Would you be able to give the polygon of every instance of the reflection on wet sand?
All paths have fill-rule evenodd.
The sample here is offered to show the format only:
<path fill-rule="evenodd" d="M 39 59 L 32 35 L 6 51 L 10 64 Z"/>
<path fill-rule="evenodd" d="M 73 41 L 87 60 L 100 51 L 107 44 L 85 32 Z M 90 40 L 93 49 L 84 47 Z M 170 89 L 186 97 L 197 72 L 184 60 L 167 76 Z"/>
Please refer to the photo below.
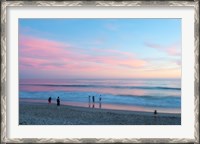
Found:
<path fill-rule="evenodd" d="M 99 107 L 101 107 L 101 109 L 109 109 L 118 110 L 135 111 L 150 112 L 154 112 L 155 109 L 153 108 L 137 106 L 125 105 L 110 104 L 104 103 L 103 106 L 101 102 L 101 106 L 99 103 Z M 88 103 L 78 102 L 70 102 L 62 101 L 61 105 L 65 105 L 81 107 L 88 107 Z M 161 108 L 157 108 L 157 111 L 161 113 L 175 113 L 180 114 L 181 112 L 181 110 L 177 108 L 178 109 L 174 108 L 174 109 L 169 108 L 171 109 Z M 26 102 L 43 103 L 47 103 L 46 100 L 30 99 L 20 99 L 20 102 Z M 95 102 L 94 104 L 94 108 L 93 105 L 89 104 L 89 108 L 90 107 L 92 106 L 94 109 L 95 107 Z M 56 102 L 54 101 L 52 101 L 52 104 L 56 104 Z"/>

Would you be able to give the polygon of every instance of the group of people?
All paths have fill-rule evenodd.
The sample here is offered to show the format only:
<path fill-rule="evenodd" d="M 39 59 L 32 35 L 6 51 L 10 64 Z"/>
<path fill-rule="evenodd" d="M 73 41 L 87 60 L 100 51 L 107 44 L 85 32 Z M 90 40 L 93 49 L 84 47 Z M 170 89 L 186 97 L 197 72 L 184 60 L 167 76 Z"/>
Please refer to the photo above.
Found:
<path fill-rule="evenodd" d="M 57 106 L 60 106 L 60 98 L 58 96 L 56 102 L 57 100 Z M 52 98 L 50 96 L 48 99 L 48 103 L 51 104 L 51 102 Z"/>
<path fill-rule="evenodd" d="M 93 108 L 95 107 L 95 96 L 92 96 Z M 100 94 L 99 99 L 99 108 L 101 108 L 101 101 L 102 99 Z M 57 106 L 60 106 L 60 99 L 58 96 L 56 102 L 57 100 Z M 48 99 L 48 103 L 51 104 L 52 99 L 50 96 Z M 91 96 L 89 96 L 89 106 L 90 108 L 91 100 Z"/>
<path fill-rule="evenodd" d="M 90 108 L 91 101 L 91 97 L 92 97 L 93 109 L 95 106 L 95 96 L 89 96 L 89 106 Z M 99 108 L 101 108 L 101 103 L 102 99 L 100 94 L 99 99 Z"/>

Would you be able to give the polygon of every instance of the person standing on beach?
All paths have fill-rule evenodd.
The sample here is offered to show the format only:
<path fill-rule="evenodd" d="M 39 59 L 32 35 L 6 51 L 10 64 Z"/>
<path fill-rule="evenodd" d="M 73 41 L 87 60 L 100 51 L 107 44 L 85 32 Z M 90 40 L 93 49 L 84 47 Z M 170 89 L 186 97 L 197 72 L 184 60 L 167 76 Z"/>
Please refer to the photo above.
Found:
<path fill-rule="evenodd" d="M 58 96 L 57 101 L 57 106 L 60 106 L 60 98 Z"/>
<path fill-rule="evenodd" d="M 99 108 L 101 108 L 101 99 L 102 99 L 100 94 L 99 101 Z"/>
<path fill-rule="evenodd" d="M 154 113 L 155 116 L 157 114 L 157 110 L 155 110 Z"/>
<path fill-rule="evenodd" d="M 101 98 L 102 100 L 101 96 L 101 94 L 99 98 L 99 103 L 101 103 Z"/>
<path fill-rule="evenodd" d="M 92 96 L 93 104 L 93 109 L 95 107 L 94 102 L 95 104 L 95 98 L 96 97 Z"/>
<path fill-rule="evenodd" d="M 90 95 L 89 98 L 89 103 L 88 104 L 90 108 L 91 99 L 90 101 L 91 97 Z"/>
<path fill-rule="evenodd" d="M 95 97 L 94 96 L 92 97 L 93 103 L 95 103 Z"/>
<path fill-rule="evenodd" d="M 157 124 L 157 110 L 155 110 L 154 113 L 154 123 Z"/>
<path fill-rule="evenodd" d="M 91 101 L 91 96 L 89 96 L 89 105 Z"/>
<path fill-rule="evenodd" d="M 51 101 L 51 97 L 48 98 L 48 102 L 50 105 Z"/>

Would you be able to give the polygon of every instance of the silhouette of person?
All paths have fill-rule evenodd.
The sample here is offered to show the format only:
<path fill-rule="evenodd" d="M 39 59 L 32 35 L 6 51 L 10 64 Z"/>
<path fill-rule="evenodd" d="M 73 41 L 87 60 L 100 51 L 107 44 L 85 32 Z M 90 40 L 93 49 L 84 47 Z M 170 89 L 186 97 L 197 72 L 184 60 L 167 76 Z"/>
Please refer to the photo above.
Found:
<path fill-rule="evenodd" d="M 89 96 L 89 104 L 91 101 L 91 96 Z"/>
<path fill-rule="evenodd" d="M 90 95 L 89 97 L 89 101 L 88 105 L 90 108 L 90 104 L 91 100 L 90 101 L 91 97 Z"/>
<path fill-rule="evenodd" d="M 156 125 L 157 123 L 157 110 L 155 110 L 154 113 L 154 121 Z"/>
<path fill-rule="evenodd" d="M 101 101 L 102 99 L 100 94 L 99 101 L 99 108 L 101 108 Z"/>
<path fill-rule="evenodd" d="M 155 116 L 157 114 L 157 110 L 155 110 L 154 113 Z"/>
<path fill-rule="evenodd" d="M 51 97 L 48 98 L 48 102 L 50 105 L 51 101 Z"/>
<path fill-rule="evenodd" d="M 158 117 L 157 116 L 157 110 L 154 110 L 154 118 Z"/>
<path fill-rule="evenodd" d="M 99 101 L 101 104 L 101 99 L 102 99 L 100 94 Z"/>
<path fill-rule="evenodd" d="M 60 98 L 58 96 L 57 101 L 57 106 L 60 106 Z"/>
<path fill-rule="evenodd" d="M 93 96 L 92 95 L 93 106 L 92 106 L 94 109 L 95 105 L 95 103 L 94 105 L 95 101 L 95 97 Z"/>
<path fill-rule="evenodd" d="M 95 103 L 95 98 L 96 97 L 92 96 L 93 103 Z"/>

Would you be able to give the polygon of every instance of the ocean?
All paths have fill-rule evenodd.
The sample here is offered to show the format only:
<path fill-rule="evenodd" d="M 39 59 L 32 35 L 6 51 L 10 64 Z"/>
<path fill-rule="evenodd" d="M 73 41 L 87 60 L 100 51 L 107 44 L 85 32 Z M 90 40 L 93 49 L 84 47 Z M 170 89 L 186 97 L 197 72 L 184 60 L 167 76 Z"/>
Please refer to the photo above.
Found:
<path fill-rule="evenodd" d="M 116 109 L 120 110 L 143 111 L 148 111 L 146 112 L 157 110 L 158 112 L 175 113 L 181 113 L 181 79 L 78 79 L 72 79 L 68 80 L 54 79 L 49 80 L 45 79 L 20 79 L 19 84 L 19 100 L 37 100 L 40 102 L 46 102 L 50 96 L 55 103 L 57 97 L 60 97 L 61 103 L 62 104 L 95 108 Z M 92 96 L 96 97 L 94 105 L 92 101 Z M 101 94 L 101 102 L 98 100 Z M 91 99 L 88 97 L 91 96 Z"/>

